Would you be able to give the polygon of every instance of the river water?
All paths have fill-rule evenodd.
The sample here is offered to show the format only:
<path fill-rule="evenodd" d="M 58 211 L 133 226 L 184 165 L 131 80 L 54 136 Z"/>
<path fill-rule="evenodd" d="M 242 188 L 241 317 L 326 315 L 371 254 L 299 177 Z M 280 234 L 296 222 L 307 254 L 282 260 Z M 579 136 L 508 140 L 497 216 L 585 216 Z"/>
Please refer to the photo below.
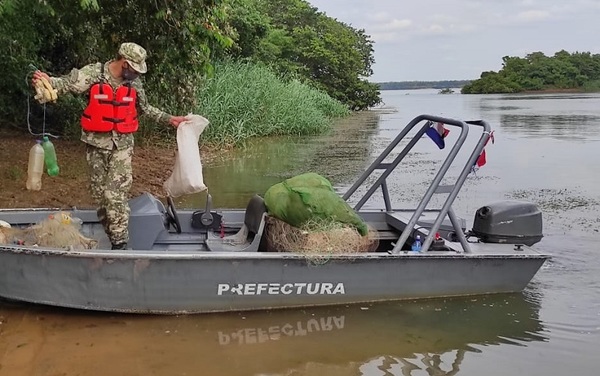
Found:
<path fill-rule="evenodd" d="M 478 207 L 499 199 L 522 199 L 534 202 L 544 211 L 544 239 L 533 247 L 552 255 L 552 260 L 546 263 L 523 293 L 463 298 L 259 312 L 169 317 L 120 315 L 84 312 L 0 302 L 0 375 L 387 375 L 597 375 L 600 350 L 600 166 L 600 94 L 472 95 L 438 95 L 435 90 L 383 91 L 384 106 L 339 122 L 330 135 L 305 138 L 280 138 L 251 142 L 230 156 L 205 167 L 204 176 L 216 206 L 243 207 L 253 193 L 263 193 L 271 185 L 296 174 L 313 170 L 326 176 L 343 193 L 404 125 L 421 113 L 469 120 L 484 119 L 492 125 L 495 143 L 486 146 L 487 164 L 469 177 L 453 207 L 470 224 Z M 440 150 L 425 138 L 391 178 L 389 186 L 396 207 L 415 207 L 448 149 Z M 198 195 L 177 203 L 181 207 L 204 207 L 205 197 Z M 381 205 L 381 199 L 375 196 L 367 205 L 375 207 Z M 466 145 L 473 145 L 478 135 L 472 131 Z M 447 141 L 455 140 L 459 130 L 452 129 Z M 458 167 L 450 170 L 450 179 L 458 174 Z"/>

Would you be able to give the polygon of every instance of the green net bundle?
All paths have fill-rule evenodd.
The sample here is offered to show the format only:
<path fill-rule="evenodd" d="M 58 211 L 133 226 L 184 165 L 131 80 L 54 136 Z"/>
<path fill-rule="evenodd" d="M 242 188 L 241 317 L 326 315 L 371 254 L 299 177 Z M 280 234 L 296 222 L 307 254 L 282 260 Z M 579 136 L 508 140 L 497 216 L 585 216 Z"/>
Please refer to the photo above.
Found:
<path fill-rule="evenodd" d="M 301 227 L 308 222 L 321 220 L 338 222 L 352 226 L 364 237 L 369 233 L 367 225 L 358 215 L 334 190 L 330 182 L 321 175 L 314 173 L 306 173 L 288 179 L 269 188 L 265 194 L 265 202 L 269 215 L 279 219 L 294 227 Z"/>

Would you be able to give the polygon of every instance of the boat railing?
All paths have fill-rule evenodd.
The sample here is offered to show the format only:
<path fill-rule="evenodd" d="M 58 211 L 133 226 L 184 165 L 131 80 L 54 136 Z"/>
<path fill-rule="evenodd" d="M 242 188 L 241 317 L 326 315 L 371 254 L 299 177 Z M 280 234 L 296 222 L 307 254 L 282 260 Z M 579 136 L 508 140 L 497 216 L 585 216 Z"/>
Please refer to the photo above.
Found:
<path fill-rule="evenodd" d="M 429 248 L 444 219 L 448 216 L 465 253 L 470 253 L 470 247 L 459 221 L 451 206 L 458 194 L 471 170 L 491 135 L 491 126 L 484 120 L 465 121 L 424 114 L 416 117 L 400 132 L 347 191 L 342 198 L 347 201 L 375 170 L 383 170 L 383 172 L 353 208 L 358 211 L 368 201 L 378 188 L 381 188 L 386 211 L 393 212 L 387 181 L 388 177 L 408 154 L 431 126 L 434 123 L 442 123 L 448 126 L 460 128 L 461 132 L 412 215 L 391 252 L 399 253 L 406 242 L 413 232 L 422 228 L 417 226 L 417 222 L 429 203 L 433 195 L 437 193 L 447 193 L 447 197 L 435 220 L 429 229 L 422 246 L 422 252 L 426 252 Z M 470 126 L 481 127 L 482 133 L 454 184 L 447 186 L 440 185 L 467 138 Z M 417 127 L 423 120 L 425 122 L 397 156 L 390 162 L 384 162 L 385 160 L 413 128 Z"/>

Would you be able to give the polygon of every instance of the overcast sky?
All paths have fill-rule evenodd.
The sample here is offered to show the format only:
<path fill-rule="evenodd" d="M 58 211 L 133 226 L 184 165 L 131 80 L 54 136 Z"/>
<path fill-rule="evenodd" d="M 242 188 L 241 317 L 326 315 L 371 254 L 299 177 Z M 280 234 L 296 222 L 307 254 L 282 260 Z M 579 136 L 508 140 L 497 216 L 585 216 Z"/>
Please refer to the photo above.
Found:
<path fill-rule="evenodd" d="M 600 53 L 600 0 L 347 0 L 307 0 L 314 6 L 328 15 L 357 29 L 364 29 L 374 42 L 375 56 L 374 75 L 368 79 L 375 82 L 392 81 L 477 79 L 483 71 L 502 69 L 502 56 L 524 56 L 530 52 L 540 51 L 551 57 L 557 51 Z"/>

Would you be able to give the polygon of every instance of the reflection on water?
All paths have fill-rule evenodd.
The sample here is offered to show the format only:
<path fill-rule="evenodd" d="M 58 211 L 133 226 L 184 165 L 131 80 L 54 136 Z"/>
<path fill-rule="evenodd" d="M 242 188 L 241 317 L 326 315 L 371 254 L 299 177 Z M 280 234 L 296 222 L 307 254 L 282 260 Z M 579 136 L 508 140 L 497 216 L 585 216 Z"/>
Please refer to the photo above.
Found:
<path fill-rule="evenodd" d="M 510 114 L 500 116 L 502 128 L 509 128 L 512 132 L 523 134 L 527 136 L 536 137 L 547 134 L 550 128 L 552 129 L 553 137 L 560 139 L 587 140 L 592 136 L 596 136 L 600 134 L 600 127 L 597 126 L 600 121 L 600 117 L 579 115 L 564 115 L 544 116 L 529 114 L 530 115 Z"/>
<path fill-rule="evenodd" d="M 469 354 L 481 353 L 485 347 L 505 344 L 521 346 L 547 340 L 544 328 L 539 319 L 539 305 L 535 298 L 518 294 L 504 295 L 353 306 L 229 314 L 170 317 L 111 315 L 8 304 L 0 305 L 0 315 L 2 319 L 0 373 L 5 374 L 20 367 L 27 372 L 18 374 L 77 375 L 95 375 L 101 363 L 104 374 L 119 375 L 147 374 L 192 375 L 198 374 L 223 375 L 321 375 L 340 374 L 393 375 L 454 374 L 469 361 Z M 69 354 L 70 362 L 63 361 L 65 354 Z"/>
<path fill-rule="evenodd" d="M 556 94 L 512 94 L 502 96 L 506 100 L 520 100 L 518 101 L 527 100 L 541 101 L 556 100 L 587 100 L 597 98 L 598 93 L 591 93 L 587 94 L 583 93 L 560 93 Z"/>
<path fill-rule="evenodd" d="M 349 118 L 339 121 L 329 134 L 315 137 L 286 137 L 256 140 L 248 142 L 246 147 L 235 151 L 224 159 L 203 167 L 204 182 L 209 188 L 215 206 L 235 208 L 245 207 L 251 197 L 256 193 L 262 194 L 272 185 L 293 176 L 307 172 L 316 172 L 328 177 L 334 185 L 352 179 L 364 169 L 370 155 L 373 151 L 370 139 L 376 132 L 380 114 L 376 112 L 363 112 Z M 199 208 L 205 205 L 206 197 L 205 193 L 183 197 L 176 204 L 182 207 Z"/>
<path fill-rule="evenodd" d="M 297 337 L 306 336 L 315 333 L 342 330 L 345 328 L 345 314 L 338 316 L 311 317 L 308 321 L 304 320 L 260 327 L 247 327 L 231 332 L 217 332 L 219 345 L 245 345 L 260 344 L 269 341 L 278 341 L 285 337 Z"/>
<path fill-rule="evenodd" d="M 600 95 L 595 94 L 519 95 L 503 95 L 481 96 L 476 97 L 481 112 L 497 117 L 499 126 L 513 133 L 536 137 L 544 135 L 560 139 L 587 140 L 592 136 L 600 136 L 600 116 L 596 109 Z"/>

